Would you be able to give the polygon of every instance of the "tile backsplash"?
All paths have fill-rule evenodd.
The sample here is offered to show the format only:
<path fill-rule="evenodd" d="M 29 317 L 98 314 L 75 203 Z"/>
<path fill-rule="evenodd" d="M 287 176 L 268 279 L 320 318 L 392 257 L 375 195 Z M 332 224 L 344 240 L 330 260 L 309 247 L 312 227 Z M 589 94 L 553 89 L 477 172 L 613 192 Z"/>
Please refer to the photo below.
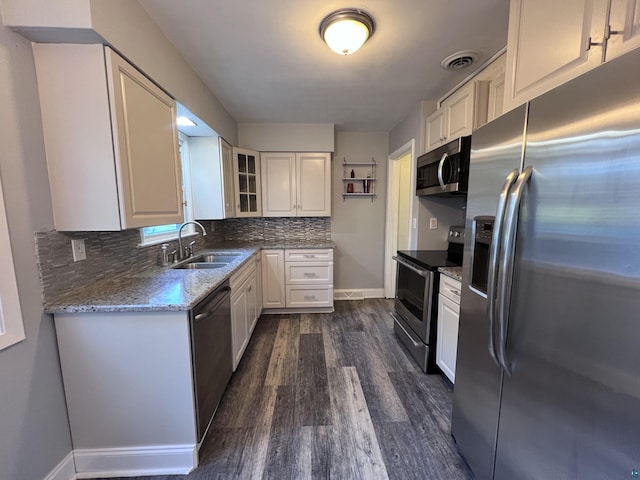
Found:
<path fill-rule="evenodd" d="M 43 300 L 59 295 L 77 287 L 106 278 L 114 278 L 147 269 L 156 265 L 160 249 L 159 245 L 140 247 L 140 233 L 137 229 L 115 232 L 60 232 L 53 230 L 35 233 L 36 252 L 41 282 Z M 223 247 L 225 242 L 263 242 L 289 240 L 331 240 L 330 218 L 239 218 L 214 221 L 202 221 L 207 231 L 207 237 L 197 236 L 196 249 Z M 71 239 L 84 239 L 87 259 L 74 263 L 71 247 Z M 177 241 L 170 241 L 169 251 L 177 249 Z"/>
<path fill-rule="evenodd" d="M 225 225 L 224 233 L 226 241 L 262 241 L 266 242 L 275 241 L 318 240 L 331 240 L 331 223 L 329 217 L 288 217 L 284 218 L 274 217 L 260 217 L 258 218 L 240 218 L 228 219 L 224 221 Z"/>

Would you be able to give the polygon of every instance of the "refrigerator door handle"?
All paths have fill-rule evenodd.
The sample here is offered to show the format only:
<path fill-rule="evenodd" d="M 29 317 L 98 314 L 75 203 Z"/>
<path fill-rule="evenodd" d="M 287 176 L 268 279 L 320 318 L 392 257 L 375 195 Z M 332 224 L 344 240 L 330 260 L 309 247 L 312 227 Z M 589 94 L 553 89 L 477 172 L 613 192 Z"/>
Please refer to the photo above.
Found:
<path fill-rule="evenodd" d="M 500 246 L 507 201 L 509 193 L 519 174 L 519 169 L 513 169 L 507 176 L 503 185 L 499 198 L 497 206 L 489 254 L 489 264 L 487 280 L 487 315 L 489 327 L 489 353 L 497 366 L 502 367 L 497 356 L 496 327 L 496 302 L 498 278 L 498 271 L 497 267 L 500 253 Z"/>
<path fill-rule="evenodd" d="M 506 373 L 511 376 L 511 368 L 507 358 L 506 349 L 508 318 L 511 286 L 513 274 L 518 214 L 524 188 L 531 177 L 533 172 L 533 166 L 527 166 L 519 176 L 510 194 L 506 209 L 500 266 L 500 274 L 498 290 L 500 296 L 500 300 L 497 305 L 498 329 L 499 338 L 497 354 L 499 362 Z"/>
<path fill-rule="evenodd" d="M 439 161 L 437 173 L 439 183 L 442 189 L 445 189 L 446 187 L 443 176 L 443 171 L 444 163 L 448 158 L 448 154 L 445 152 L 442 156 L 441 160 Z"/>

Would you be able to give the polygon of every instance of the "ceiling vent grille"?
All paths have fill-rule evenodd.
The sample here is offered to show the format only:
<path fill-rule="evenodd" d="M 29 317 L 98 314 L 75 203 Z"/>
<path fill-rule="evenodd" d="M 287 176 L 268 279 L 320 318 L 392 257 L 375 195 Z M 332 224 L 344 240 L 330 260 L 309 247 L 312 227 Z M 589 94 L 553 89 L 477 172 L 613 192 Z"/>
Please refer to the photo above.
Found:
<path fill-rule="evenodd" d="M 467 50 L 463 51 L 457 52 L 445 58 L 441 63 L 441 67 L 446 70 L 451 70 L 455 71 L 460 70 L 466 68 L 470 66 L 480 57 L 480 53 L 476 51 Z"/>

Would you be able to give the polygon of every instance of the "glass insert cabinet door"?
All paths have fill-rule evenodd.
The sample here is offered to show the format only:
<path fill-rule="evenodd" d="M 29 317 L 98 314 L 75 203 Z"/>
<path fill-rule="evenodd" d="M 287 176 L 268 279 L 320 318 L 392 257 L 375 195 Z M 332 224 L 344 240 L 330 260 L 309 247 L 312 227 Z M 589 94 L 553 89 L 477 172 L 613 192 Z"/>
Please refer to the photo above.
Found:
<path fill-rule="evenodd" d="M 262 215 L 261 194 L 261 189 L 259 153 L 254 151 L 237 147 L 233 147 L 234 160 L 233 164 L 236 207 L 236 217 L 257 217 Z"/>

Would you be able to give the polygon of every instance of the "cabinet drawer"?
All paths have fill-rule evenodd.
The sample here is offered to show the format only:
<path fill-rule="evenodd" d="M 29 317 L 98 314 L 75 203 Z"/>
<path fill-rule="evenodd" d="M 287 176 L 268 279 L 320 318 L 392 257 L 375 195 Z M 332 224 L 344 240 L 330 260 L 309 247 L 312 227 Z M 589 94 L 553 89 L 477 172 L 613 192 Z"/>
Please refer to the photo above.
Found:
<path fill-rule="evenodd" d="M 461 282 L 457 280 L 447 276 L 441 274 L 440 279 L 440 294 L 453 301 L 458 304 L 460 304 L 461 286 Z"/>
<path fill-rule="evenodd" d="M 285 274 L 286 284 L 307 285 L 313 284 L 317 285 L 319 284 L 324 285 L 333 283 L 333 264 L 328 262 L 285 262 Z"/>
<path fill-rule="evenodd" d="M 333 261 L 333 249 L 285 249 L 285 262 L 298 261 Z"/>
<path fill-rule="evenodd" d="M 333 307 L 333 285 L 317 286 L 310 286 L 286 285 L 286 308 L 307 307 Z"/>

